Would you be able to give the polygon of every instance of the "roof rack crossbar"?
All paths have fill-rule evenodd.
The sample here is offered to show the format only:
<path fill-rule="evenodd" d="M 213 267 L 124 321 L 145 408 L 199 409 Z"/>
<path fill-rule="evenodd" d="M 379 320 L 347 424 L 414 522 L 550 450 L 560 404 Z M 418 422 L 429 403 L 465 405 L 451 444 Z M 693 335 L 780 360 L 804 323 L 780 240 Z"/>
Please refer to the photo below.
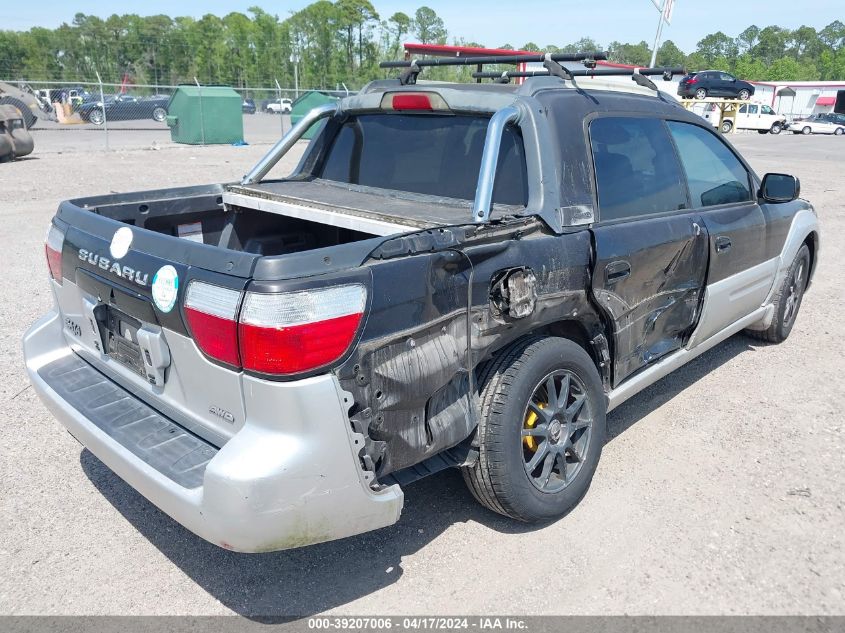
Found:
<path fill-rule="evenodd" d="M 556 62 L 586 62 L 590 63 L 597 60 L 607 60 L 607 52 L 596 51 L 595 52 L 561 53 L 545 54 L 547 53 L 493 56 L 433 58 L 410 60 L 384 61 L 379 64 L 380 68 L 408 68 L 415 64 L 419 67 L 434 66 L 452 66 L 498 64 L 516 64 L 536 62 L 544 62 L 547 58 Z"/>
<path fill-rule="evenodd" d="M 642 68 L 636 69 L 616 68 L 577 69 L 568 71 L 573 77 L 632 76 L 637 69 L 637 74 L 645 76 L 669 75 L 673 76 L 685 74 L 684 69 L 679 67 L 657 67 L 653 68 Z M 477 72 L 472 73 L 472 78 L 493 79 L 499 79 L 505 76 L 512 78 L 524 77 L 547 76 L 551 74 L 546 70 L 531 71 Z"/>

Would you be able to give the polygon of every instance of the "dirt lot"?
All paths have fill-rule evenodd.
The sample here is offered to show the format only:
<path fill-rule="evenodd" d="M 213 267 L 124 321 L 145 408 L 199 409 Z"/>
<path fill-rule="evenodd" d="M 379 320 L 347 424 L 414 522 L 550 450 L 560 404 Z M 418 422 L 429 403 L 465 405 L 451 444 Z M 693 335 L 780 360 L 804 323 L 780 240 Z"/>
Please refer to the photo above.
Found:
<path fill-rule="evenodd" d="M 845 353 L 845 281 L 837 270 L 845 255 L 845 141 L 834 137 L 753 136 L 737 136 L 736 143 L 759 172 L 788 171 L 801 177 L 804 195 L 818 207 L 823 224 L 821 263 L 790 340 L 779 346 L 765 346 L 738 335 L 626 403 L 609 416 L 610 438 L 589 495 L 569 516 L 553 524 L 532 528 L 514 524 L 477 506 L 456 472 L 446 472 L 407 487 L 405 511 L 399 524 L 375 533 L 296 551 L 250 556 L 226 552 L 193 536 L 143 499 L 66 434 L 29 388 L 22 366 L 20 340 L 26 328 L 50 306 L 43 252 L 44 233 L 58 201 L 73 196 L 237 179 L 267 148 L 262 146 L 78 152 L 72 145 L 0 168 L 0 270 L 4 271 L 0 309 L 3 421 L 0 427 L 0 474 L 4 483 L 0 499 L 0 614 L 312 614 L 329 611 L 353 614 L 492 613 L 535 614 L 845 614 Z"/>

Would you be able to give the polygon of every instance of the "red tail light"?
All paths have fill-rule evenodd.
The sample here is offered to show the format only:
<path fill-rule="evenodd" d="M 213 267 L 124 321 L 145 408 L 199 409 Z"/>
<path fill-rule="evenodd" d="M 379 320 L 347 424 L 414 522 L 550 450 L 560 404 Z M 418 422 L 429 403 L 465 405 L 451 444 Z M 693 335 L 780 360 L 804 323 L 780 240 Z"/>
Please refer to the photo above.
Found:
<path fill-rule="evenodd" d="M 239 332 L 241 358 L 245 369 L 272 374 L 290 374 L 316 369 L 337 360 L 349 349 L 362 319 L 366 300 L 366 291 L 363 285 L 352 284 L 305 291 L 275 294 L 247 293 L 241 314 Z"/>
<path fill-rule="evenodd" d="M 195 341 L 201 350 L 213 358 L 235 367 L 240 367 L 237 334 L 237 310 L 241 295 L 239 291 L 224 288 L 203 282 L 194 281 L 189 284 L 185 300 L 185 316 Z"/>
<path fill-rule="evenodd" d="M 686 81 L 687 84 L 690 85 L 697 83 L 698 79 L 698 78 L 694 76 L 689 78 Z"/>
<path fill-rule="evenodd" d="M 391 93 L 385 93 L 381 103 L 381 108 L 385 110 L 404 111 L 424 111 L 449 110 L 449 107 L 443 97 L 436 93 L 430 92 L 395 92 Z"/>
<path fill-rule="evenodd" d="M 51 225 L 47 235 L 45 246 L 45 251 L 49 270 L 52 278 L 60 284 L 62 283 L 62 256 L 63 244 L 65 235 L 57 226 Z"/>

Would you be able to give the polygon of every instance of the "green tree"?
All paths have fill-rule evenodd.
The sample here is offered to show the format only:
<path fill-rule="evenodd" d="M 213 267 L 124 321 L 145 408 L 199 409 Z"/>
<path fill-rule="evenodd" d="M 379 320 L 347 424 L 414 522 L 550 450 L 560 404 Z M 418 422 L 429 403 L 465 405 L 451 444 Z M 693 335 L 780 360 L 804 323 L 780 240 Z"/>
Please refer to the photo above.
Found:
<path fill-rule="evenodd" d="M 661 66 L 683 66 L 685 61 L 686 55 L 671 40 L 666 40 L 658 49 L 656 60 L 656 65 Z"/>
<path fill-rule="evenodd" d="M 438 16 L 434 10 L 426 6 L 422 6 L 415 11 L 414 24 L 414 31 L 418 39 L 422 43 L 426 43 L 445 44 L 447 33 L 443 20 Z"/>

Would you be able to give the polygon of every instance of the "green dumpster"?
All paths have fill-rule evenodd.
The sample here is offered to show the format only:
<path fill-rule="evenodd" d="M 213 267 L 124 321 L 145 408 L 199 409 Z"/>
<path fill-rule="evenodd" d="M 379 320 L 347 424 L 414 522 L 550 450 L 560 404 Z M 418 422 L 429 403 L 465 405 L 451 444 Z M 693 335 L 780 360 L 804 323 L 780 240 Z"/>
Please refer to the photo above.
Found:
<path fill-rule="evenodd" d="M 308 91 L 303 94 L 293 102 L 291 114 L 291 124 L 295 125 L 311 110 L 321 105 L 338 101 L 339 97 L 333 95 L 322 91 Z M 325 122 L 320 121 L 312 125 L 302 138 L 311 139 Z"/>
<path fill-rule="evenodd" d="M 180 85 L 173 94 L 167 107 L 168 115 L 166 120 L 171 132 L 171 138 L 174 142 L 188 144 L 229 144 L 243 142 L 243 129 L 242 98 L 233 88 L 225 86 L 210 86 Z"/>

